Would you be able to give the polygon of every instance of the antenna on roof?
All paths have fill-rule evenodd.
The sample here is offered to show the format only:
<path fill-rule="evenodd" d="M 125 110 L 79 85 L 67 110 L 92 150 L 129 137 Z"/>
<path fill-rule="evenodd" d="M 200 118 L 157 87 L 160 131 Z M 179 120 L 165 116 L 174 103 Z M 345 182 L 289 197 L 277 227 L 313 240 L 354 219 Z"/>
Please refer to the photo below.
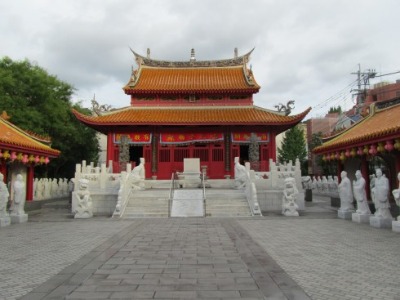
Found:
<path fill-rule="evenodd" d="M 191 56 L 190 61 L 196 61 L 195 55 L 195 51 L 193 47 L 191 50 Z"/>
<path fill-rule="evenodd" d="M 234 49 L 234 58 L 238 58 L 238 49 L 236 46 Z"/>
<path fill-rule="evenodd" d="M 150 59 L 150 48 L 147 48 L 147 58 Z"/>

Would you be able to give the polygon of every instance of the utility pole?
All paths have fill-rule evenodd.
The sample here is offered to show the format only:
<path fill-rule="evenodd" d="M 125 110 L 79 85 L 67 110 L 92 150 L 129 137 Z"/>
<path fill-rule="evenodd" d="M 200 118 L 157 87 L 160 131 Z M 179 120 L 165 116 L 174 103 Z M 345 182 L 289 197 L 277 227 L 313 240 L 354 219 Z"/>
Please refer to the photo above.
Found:
<path fill-rule="evenodd" d="M 358 66 L 359 67 L 357 72 L 352 72 L 351 74 L 357 75 L 357 87 L 359 87 L 355 90 L 354 89 L 351 91 L 355 91 L 356 101 L 356 106 L 363 104 L 365 101 L 367 89 L 369 86 L 369 79 L 372 78 L 376 77 L 377 72 L 373 69 L 369 69 L 364 72 L 361 72 L 361 67 L 359 63 Z"/>

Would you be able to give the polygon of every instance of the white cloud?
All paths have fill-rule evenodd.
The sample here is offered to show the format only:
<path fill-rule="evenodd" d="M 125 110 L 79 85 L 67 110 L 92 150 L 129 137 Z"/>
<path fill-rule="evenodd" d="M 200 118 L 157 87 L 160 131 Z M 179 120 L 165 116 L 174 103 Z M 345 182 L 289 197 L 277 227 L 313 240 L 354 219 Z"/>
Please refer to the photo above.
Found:
<path fill-rule="evenodd" d="M 296 114 L 309 106 L 318 107 L 310 115 L 321 114 L 333 105 L 349 102 L 349 95 L 344 95 L 323 107 L 317 106 L 356 79 L 350 73 L 357 70 L 359 62 L 363 69 L 376 68 L 378 72 L 387 73 L 400 70 L 400 59 L 398 53 L 400 41 L 397 37 L 400 2 L 396 0 L 366 0 L 361 3 L 355 0 L 302 0 L 248 0 L 196 1 L 192 0 L 100 1 L 59 0 L 15 1 L 8 0 L 0 2 L 0 37 L 2 41 L 0 56 L 8 56 L 15 60 L 27 58 L 37 63 L 59 78 L 72 84 L 77 88 L 76 99 L 89 103 L 94 93 L 100 103 L 120 107 L 129 105 L 130 98 L 120 89 L 128 81 L 134 60 L 129 47 L 142 54 L 151 47 L 151 56 L 156 59 L 189 60 L 191 48 L 195 48 L 197 60 L 219 59 L 233 57 L 233 48 L 238 47 L 241 55 L 256 46 L 250 63 L 261 90 L 255 97 L 255 103 L 267 108 L 290 99 L 296 99 Z M 400 78 L 400 75 L 387 78 L 393 79 Z"/>

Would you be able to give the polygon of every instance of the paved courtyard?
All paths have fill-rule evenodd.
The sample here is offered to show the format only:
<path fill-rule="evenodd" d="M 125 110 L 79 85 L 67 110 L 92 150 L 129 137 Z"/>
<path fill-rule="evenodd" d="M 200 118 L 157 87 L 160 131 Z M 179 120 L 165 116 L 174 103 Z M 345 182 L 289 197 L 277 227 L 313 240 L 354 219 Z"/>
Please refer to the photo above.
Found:
<path fill-rule="evenodd" d="M 118 220 L 107 218 L 95 218 L 87 220 L 74 220 L 56 211 L 44 211 L 30 215 L 30 222 L 0 229 L 0 299 L 214 299 L 400 299 L 400 235 L 386 229 L 377 229 L 364 224 L 358 224 L 336 218 L 335 212 L 324 199 L 314 199 L 314 203 L 308 205 L 306 213 L 300 217 L 287 218 L 271 213 L 264 217 L 235 219 L 189 218 Z"/>

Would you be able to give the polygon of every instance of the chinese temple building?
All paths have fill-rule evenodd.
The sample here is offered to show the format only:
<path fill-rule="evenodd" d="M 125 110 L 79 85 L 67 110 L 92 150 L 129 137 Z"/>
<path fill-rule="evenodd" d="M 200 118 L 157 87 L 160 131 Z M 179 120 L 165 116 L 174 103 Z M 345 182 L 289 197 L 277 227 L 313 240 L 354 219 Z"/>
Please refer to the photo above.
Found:
<path fill-rule="evenodd" d="M 276 160 L 275 136 L 299 123 L 311 109 L 297 115 L 289 116 L 284 113 L 270 110 L 253 105 L 253 95 L 261 89 L 247 65 L 251 52 L 239 57 L 236 50 L 233 59 L 206 61 L 196 61 L 193 48 L 190 61 L 164 61 L 151 59 L 149 54 L 145 57 L 133 52 L 138 66 L 123 89 L 126 94 L 130 96 L 130 106 L 109 111 L 104 111 L 95 116 L 86 116 L 74 110 L 75 116 L 83 123 L 107 136 L 107 161 L 114 161 L 114 167 L 118 165 L 122 136 L 129 140 L 129 155 L 131 161 L 137 162 L 141 156 L 145 158 L 146 177 L 157 176 L 158 179 L 170 179 L 173 171 L 183 171 L 183 158 L 200 158 L 201 166 L 207 167 L 207 176 L 212 179 L 220 179 L 227 175 L 233 176 L 233 165 L 234 157 L 240 157 L 242 161 L 249 161 L 250 136 L 254 136 L 259 147 L 259 170 L 268 170 L 269 159 Z"/>
<path fill-rule="evenodd" d="M 12 184 L 17 174 L 21 174 L 25 180 L 26 188 L 26 200 L 30 201 L 33 200 L 33 188 L 34 166 L 42 164 L 47 164 L 51 158 L 59 157 L 60 151 L 53 149 L 48 145 L 50 142 L 49 138 L 43 137 L 23 130 L 8 121 L 9 118 L 4 111 L 0 117 L 0 171 L 4 176 L 5 182 L 10 182 L 10 195 L 12 195 Z"/>
<path fill-rule="evenodd" d="M 369 115 L 354 125 L 313 150 L 314 153 L 321 155 L 324 161 L 337 164 L 339 173 L 343 170 L 347 171 L 350 178 L 354 178 L 354 174 L 356 170 L 361 170 L 363 176 L 367 182 L 367 187 L 369 187 L 369 176 L 375 173 L 375 168 L 381 168 L 383 172 L 389 180 L 392 189 L 397 187 L 397 174 L 400 170 L 400 97 L 386 101 L 378 102 L 374 103 L 369 106 Z"/>

